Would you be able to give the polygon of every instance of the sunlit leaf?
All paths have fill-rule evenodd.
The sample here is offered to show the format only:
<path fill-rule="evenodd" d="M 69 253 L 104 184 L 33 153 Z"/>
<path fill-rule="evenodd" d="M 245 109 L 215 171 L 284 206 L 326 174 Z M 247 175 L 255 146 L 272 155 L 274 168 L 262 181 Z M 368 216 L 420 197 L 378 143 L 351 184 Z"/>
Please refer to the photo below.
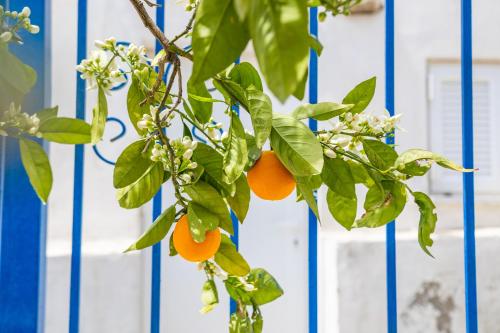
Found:
<path fill-rule="evenodd" d="M 52 183 L 53 181 L 51 168 L 49 160 L 44 150 L 37 142 L 26 139 L 20 139 L 19 142 L 20 152 L 22 163 L 33 188 L 42 202 L 46 203 L 52 188 Z"/>

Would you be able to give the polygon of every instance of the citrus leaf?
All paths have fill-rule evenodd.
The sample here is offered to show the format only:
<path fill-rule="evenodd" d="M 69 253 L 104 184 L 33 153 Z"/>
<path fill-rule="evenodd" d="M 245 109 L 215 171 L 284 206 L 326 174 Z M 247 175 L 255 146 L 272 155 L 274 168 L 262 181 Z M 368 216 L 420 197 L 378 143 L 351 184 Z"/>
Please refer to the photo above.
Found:
<path fill-rule="evenodd" d="M 52 172 L 49 160 L 44 150 L 37 142 L 26 139 L 20 139 L 19 142 L 20 152 L 22 163 L 33 188 L 42 202 L 46 204 L 52 188 L 53 179 Z"/>
<path fill-rule="evenodd" d="M 327 203 L 330 212 L 337 222 L 338 222 L 348 230 L 350 230 L 355 220 L 357 211 L 357 198 L 355 188 L 355 181 L 348 163 L 340 158 L 326 158 L 321 176 L 325 184 L 328 186 L 329 190 L 327 193 Z"/>
<path fill-rule="evenodd" d="M 93 108 L 93 116 L 91 126 L 91 144 L 97 144 L 101 140 L 104 133 L 105 126 L 107 118 L 108 112 L 108 107 L 106 97 L 103 89 L 100 86 L 98 89 L 98 101 L 97 105 Z"/>
<path fill-rule="evenodd" d="M 0 108 L 2 111 L 9 108 L 10 103 L 21 104 L 25 95 L 29 93 L 36 81 L 37 75 L 33 68 L 25 64 L 9 51 L 6 43 L 0 43 L 0 68 L 2 69 L 0 72 Z"/>
<path fill-rule="evenodd" d="M 307 5 L 305 1 L 299 0 L 280 1 L 268 0 L 254 0 L 249 17 L 249 25 L 254 47 L 261 70 L 271 91 L 283 102 L 295 91 L 301 82 L 307 69 L 309 52 L 307 17 Z"/>
<path fill-rule="evenodd" d="M 140 88 L 140 82 L 138 78 L 134 75 L 132 78 L 132 82 L 129 88 L 127 95 L 127 107 L 129 118 L 133 126 L 140 135 L 146 134 L 146 129 L 141 129 L 136 125 L 142 118 L 144 114 L 149 114 L 150 110 L 148 104 L 141 105 L 146 97 L 144 93 Z"/>
<path fill-rule="evenodd" d="M 230 65 L 237 59 L 248 43 L 249 37 L 245 24 L 241 23 L 237 14 L 232 0 L 203 0 L 198 7 L 192 34 L 192 44 L 194 61 L 192 77 L 193 83 L 198 83 L 206 80 L 215 75 Z"/>
<path fill-rule="evenodd" d="M 397 181 L 387 180 L 383 180 L 382 184 L 384 191 L 381 197 L 380 189 L 375 186 L 369 189 L 365 201 L 365 207 L 366 211 L 361 218 L 355 222 L 355 227 L 364 227 L 373 228 L 382 226 L 394 220 L 402 211 L 406 203 L 406 189 L 403 184 Z"/>
<path fill-rule="evenodd" d="M 273 126 L 270 137 L 271 141 L 271 145 L 280 160 L 290 172 L 296 176 L 309 176 L 321 173 L 323 166 L 323 151 L 320 144 L 314 135 L 306 125 L 294 118 L 289 116 L 273 113 Z"/>
<path fill-rule="evenodd" d="M 40 121 L 40 125 L 42 125 L 45 121 L 49 119 L 56 118 L 58 114 L 58 106 L 56 106 L 52 108 L 47 108 L 40 111 L 36 113 L 37 116 Z"/>
<path fill-rule="evenodd" d="M 162 240 L 166 236 L 175 220 L 176 210 L 175 205 L 173 205 L 168 208 L 160 215 L 156 219 L 134 244 L 131 245 L 125 252 L 143 249 L 154 245 Z"/>
<path fill-rule="evenodd" d="M 164 171 L 162 163 L 155 163 L 149 167 L 145 173 L 133 183 L 123 188 L 117 189 L 117 197 L 120 207 L 128 209 L 137 208 L 151 200 L 160 188 L 164 180 Z"/>
<path fill-rule="evenodd" d="M 228 142 L 227 149 L 223 159 L 224 171 L 226 177 L 225 181 L 228 183 L 233 183 L 241 176 L 248 160 L 248 155 L 244 128 L 238 115 L 234 111 L 231 114 L 231 123 L 229 131 Z"/>
<path fill-rule="evenodd" d="M 386 144 L 380 141 L 376 140 L 363 140 L 363 149 L 369 160 L 375 167 L 383 171 L 390 169 L 394 164 L 398 157 L 398 155 L 393 148 Z"/>
<path fill-rule="evenodd" d="M 311 118 L 322 121 L 332 119 L 330 118 L 336 117 L 348 111 L 352 108 L 352 105 L 348 104 L 347 105 L 329 102 L 321 102 L 323 103 L 311 104 L 304 104 L 295 109 L 292 113 L 292 116 L 300 120 L 304 119 Z"/>
<path fill-rule="evenodd" d="M 188 217 L 190 233 L 194 241 L 198 243 L 201 243 L 205 241 L 206 235 L 207 232 L 216 229 L 219 223 L 218 216 L 213 213 L 204 207 L 194 202 L 189 202 L 188 207 Z"/>
<path fill-rule="evenodd" d="M 249 209 L 250 199 L 250 189 L 246 177 L 243 173 L 235 182 L 235 191 L 234 195 L 230 195 L 226 197 L 227 200 L 231 208 L 234 212 L 239 221 L 242 223 L 245 219 Z"/>
<path fill-rule="evenodd" d="M 394 163 L 394 165 L 397 169 L 401 171 L 405 169 L 410 164 L 417 161 L 428 161 L 435 162 L 442 167 L 462 172 L 471 172 L 475 170 L 471 169 L 466 169 L 461 166 L 454 163 L 441 155 L 428 151 L 420 149 L 411 149 L 404 152 L 398 157 Z"/>
<path fill-rule="evenodd" d="M 345 96 L 342 102 L 344 104 L 354 104 L 354 105 L 350 112 L 354 114 L 359 113 L 365 110 L 370 103 L 374 95 L 376 86 L 376 76 L 369 79 L 360 83 Z"/>
<path fill-rule="evenodd" d="M 317 204 L 316 198 L 314 194 L 313 186 L 310 183 L 309 178 L 311 177 L 298 177 L 296 178 L 297 190 L 299 194 L 304 198 L 308 205 L 315 215 L 317 217 L 318 221 L 320 221 L 320 217 Z"/>
<path fill-rule="evenodd" d="M 435 230 L 437 219 L 437 215 L 435 212 L 435 206 L 433 202 L 425 193 L 419 192 L 413 192 L 414 199 L 419 208 L 420 214 L 419 226 L 418 231 L 418 240 L 421 247 L 425 253 L 432 257 L 433 257 L 428 248 L 433 245 L 433 241 L 431 237 Z"/>
<path fill-rule="evenodd" d="M 250 271 L 250 267 L 246 261 L 237 250 L 233 242 L 226 235 L 222 235 L 222 241 L 218 251 L 215 255 L 214 259 L 217 264 L 225 271 L 230 274 L 236 276 L 243 276 L 247 275 Z"/>
<path fill-rule="evenodd" d="M 91 142 L 91 126 L 83 120 L 70 118 L 58 117 L 60 118 L 50 118 L 45 120 L 40 126 L 39 130 L 42 135 L 42 137 L 48 141 L 64 144 L 85 144 Z"/>
<path fill-rule="evenodd" d="M 141 177 L 149 168 L 154 163 L 150 158 L 150 148 L 145 152 L 143 152 L 147 143 L 143 140 L 140 140 L 133 143 L 124 149 L 118 158 L 115 165 L 113 176 L 113 184 L 115 188 L 122 188 L 131 184 Z"/>
<path fill-rule="evenodd" d="M 255 135 L 256 144 L 258 148 L 262 148 L 270 135 L 272 127 L 272 120 L 273 116 L 272 111 L 272 103 L 269 97 L 261 91 L 251 87 L 246 90 L 247 94 L 248 106 L 251 119 Z"/>
<path fill-rule="evenodd" d="M 253 284 L 256 288 L 252 293 L 252 300 L 258 305 L 263 305 L 271 302 L 283 295 L 283 290 L 273 276 L 265 270 L 261 268 L 255 268 L 257 269 L 252 269 L 248 277 L 248 281 Z"/>
<path fill-rule="evenodd" d="M 250 63 L 246 62 L 242 62 L 234 66 L 230 72 L 229 76 L 230 80 L 240 85 L 245 90 L 252 87 L 260 91 L 263 91 L 262 81 L 258 72 Z"/>
<path fill-rule="evenodd" d="M 204 82 L 194 84 L 192 80 L 189 80 L 187 84 L 188 94 L 188 100 L 194 112 L 195 117 L 200 123 L 205 124 L 209 122 L 212 115 L 213 102 L 218 102 L 217 100 L 213 100 Z"/>
<path fill-rule="evenodd" d="M 231 234 L 234 232 L 231 218 L 225 202 L 221 195 L 217 191 L 217 190 L 207 183 L 200 180 L 199 181 L 191 185 L 184 187 L 185 192 L 190 196 L 193 202 L 203 207 L 216 216 L 217 216 L 219 227 Z"/>

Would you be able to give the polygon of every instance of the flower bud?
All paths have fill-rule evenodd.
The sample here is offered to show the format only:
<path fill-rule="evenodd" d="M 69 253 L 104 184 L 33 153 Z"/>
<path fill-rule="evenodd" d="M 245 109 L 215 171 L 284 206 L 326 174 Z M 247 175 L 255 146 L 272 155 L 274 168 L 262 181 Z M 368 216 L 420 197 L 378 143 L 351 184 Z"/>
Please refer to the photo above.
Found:
<path fill-rule="evenodd" d="M 193 154 L 193 150 L 189 149 L 188 149 L 184 152 L 183 157 L 183 158 L 188 160 L 191 159 L 191 158 Z"/>
<path fill-rule="evenodd" d="M 4 42 L 6 43 L 10 41 L 12 37 L 12 33 L 10 31 L 7 31 L 3 32 L 0 36 L 0 41 Z"/>
<path fill-rule="evenodd" d="M 39 26 L 35 25 L 30 25 L 29 29 L 28 30 L 30 33 L 35 34 L 39 33 L 40 29 Z"/>
<path fill-rule="evenodd" d="M 184 181 L 186 183 L 192 182 L 191 181 L 191 176 L 189 174 L 185 173 L 179 176 L 183 182 Z"/>
<path fill-rule="evenodd" d="M 196 169 L 198 165 L 196 162 L 191 162 L 188 166 L 189 169 Z"/>
<path fill-rule="evenodd" d="M 29 7 L 24 7 L 21 12 L 20 15 L 21 16 L 25 17 L 29 17 L 31 15 L 31 11 Z"/>
<path fill-rule="evenodd" d="M 337 155 L 333 150 L 329 149 L 325 149 L 324 152 L 325 155 L 330 158 L 336 158 L 337 156 Z"/>

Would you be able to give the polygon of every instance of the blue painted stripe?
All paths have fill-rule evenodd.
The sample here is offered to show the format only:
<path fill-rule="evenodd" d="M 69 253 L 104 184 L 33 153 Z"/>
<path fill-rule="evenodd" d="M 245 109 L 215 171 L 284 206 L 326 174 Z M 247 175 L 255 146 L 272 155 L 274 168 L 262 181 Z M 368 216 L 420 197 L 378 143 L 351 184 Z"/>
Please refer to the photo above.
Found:
<path fill-rule="evenodd" d="M 464 168 L 474 168 L 473 133 L 473 84 L 472 39 L 472 9 L 471 0 L 462 0 L 461 7 L 462 71 L 462 155 Z M 464 249 L 465 277 L 466 329 L 467 333 L 478 333 L 477 310 L 476 271 L 475 240 L 475 214 L 474 191 L 474 173 L 463 173 L 463 180 Z"/>
<path fill-rule="evenodd" d="M 75 152 L 73 210 L 72 251 L 71 262 L 70 295 L 69 324 L 69 333 L 76 333 L 79 331 L 80 297 L 81 261 L 82 218 L 83 204 L 84 168 L 84 145 L 75 145 Z M 87 0 L 78 0 L 77 51 L 77 64 L 87 57 Z M 85 120 L 86 94 L 86 84 L 77 73 L 76 106 L 76 117 Z"/>
<path fill-rule="evenodd" d="M 318 299 L 317 276 L 317 224 L 318 226 L 317 219 L 313 212 L 309 207 L 308 212 L 308 289 L 309 293 L 308 298 L 308 313 L 309 333 L 318 333 Z M 313 104 L 318 102 L 318 56 L 315 51 L 311 49 L 310 52 L 309 75 L 309 103 Z M 318 11 L 316 7 L 312 7 L 310 10 L 310 27 L 309 27 L 311 35 L 318 37 L 318 18 L 317 20 Z M 309 119 L 309 126 L 312 131 L 317 131 L 317 121 L 313 119 Z"/>
<path fill-rule="evenodd" d="M 150 329 L 151 333 L 160 333 L 160 328 L 161 292 L 161 243 L 158 243 L 152 247 L 152 261 L 151 284 L 151 302 L 150 325 Z M 158 0 L 156 10 L 156 23 L 163 32 L 165 28 L 165 0 Z M 161 214 L 162 208 L 162 190 L 160 190 L 155 196 L 153 200 L 153 221 Z M 160 41 L 156 41 L 156 52 L 159 52 L 162 48 Z"/>
<path fill-rule="evenodd" d="M 0 332 L 43 332 L 43 321 L 45 257 L 46 221 L 46 210 L 34 192 L 22 165 L 18 145 L 18 140 L 13 138 L 3 138 L 2 154 L 5 158 L 1 171 L 3 179 L 0 224 L 1 233 L 0 246 Z M 19 10 L 28 5 L 32 7 L 32 21 L 40 26 L 41 33 L 36 35 L 21 33 L 25 45 L 10 45 L 10 50 L 23 61 L 35 69 L 38 79 L 31 92 L 25 98 L 22 106 L 24 112 L 33 113 L 50 105 L 50 68 L 47 51 L 50 33 L 50 22 L 47 13 L 48 1 L 11 0 L 1 2 L 15 10 Z M 7 105 L 0 105 L 4 110 Z"/>
<path fill-rule="evenodd" d="M 395 220 L 386 226 L 386 281 L 387 303 L 387 331 L 390 333 L 397 333 L 397 284 L 396 257 Z M 394 58 L 395 54 L 394 49 L 394 35 L 395 31 L 394 24 L 394 0 L 386 0 L 386 30 L 385 51 L 386 93 L 386 108 L 389 112 L 391 116 L 395 114 L 395 91 Z M 388 137 L 386 141 L 389 145 L 395 143 L 394 137 Z"/>

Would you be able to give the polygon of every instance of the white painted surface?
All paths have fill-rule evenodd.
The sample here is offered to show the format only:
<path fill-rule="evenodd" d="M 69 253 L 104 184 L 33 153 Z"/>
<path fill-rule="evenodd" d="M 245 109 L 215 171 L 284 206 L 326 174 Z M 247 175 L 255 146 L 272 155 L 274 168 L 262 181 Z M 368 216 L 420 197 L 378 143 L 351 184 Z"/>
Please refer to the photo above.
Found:
<path fill-rule="evenodd" d="M 149 332 L 150 251 L 130 255 L 121 253 L 150 223 L 150 207 L 127 211 L 119 208 L 115 200 L 111 180 L 112 168 L 97 159 L 91 148 L 87 147 L 85 165 L 81 324 L 81 332 Z M 435 196 L 440 217 L 434 251 L 437 259 L 432 261 L 421 252 L 416 241 L 417 210 L 412 203 L 398 223 L 398 292 L 401 332 L 463 332 L 463 270 L 461 238 L 455 234 L 461 229 L 461 196 Z M 322 332 L 383 332 L 385 323 L 384 230 L 356 230 L 349 233 L 341 230 L 329 217 L 324 203 L 320 203 L 323 220 L 320 249 L 320 327 Z M 459 55 L 460 27 L 459 22 L 459 1 L 449 0 L 438 1 L 423 0 L 415 2 L 398 1 L 396 5 L 396 111 L 404 114 L 402 126 L 409 132 L 397 134 L 398 148 L 429 147 L 429 111 L 427 106 L 426 83 L 428 60 L 438 58 L 457 59 Z M 274 304 L 264 307 L 266 332 L 302 333 L 307 331 L 307 211 L 303 204 L 295 204 L 293 197 L 278 203 L 269 203 L 253 197 L 250 215 L 241 230 L 241 250 L 252 266 L 266 268 L 276 276 L 286 291 L 286 295 Z M 339 101 L 352 86 L 373 75 L 378 75 L 379 88 L 370 110 L 381 112 L 384 104 L 384 11 L 372 15 L 332 18 L 320 25 L 320 38 L 325 47 L 320 62 L 320 100 Z M 55 180 L 49 211 L 47 314 L 46 331 L 52 333 L 66 332 L 68 324 L 69 282 L 69 265 L 72 213 L 73 148 L 52 144 L 51 151 Z M 162 332 L 225 332 L 227 323 L 228 300 L 224 298 L 213 314 L 199 315 L 202 276 L 193 265 L 168 257 L 164 243 L 162 295 Z M 500 275 L 495 254 L 500 248 L 498 231 L 500 210 L 497 196 L 478 196 L 477 211 L 479 232 L 478 249 L 480 332 L 495 332 L 498 328 L 498 303 Z M 75 112 L 76 0 L 53 0 L 53 53 L 54 103 L 60 105 L 62 115 L 73 116 Z M 153 48 L 153 44 L 127 1 L 117 0 L 91 0 L 89 10 L 89 50 L 94 39 L 103 39 L 111 35 Z M 476 59 L 500 59 L 500 44 L 497 40 L 500 30 L 497 19 L 500 15 L 500 3 L 493 0 L 476 0 L 474 4 L 474 55 Z M 451 312 L 451 331 L 438 330 L 435 325 L 438 313 L 428 302 L 410 307 L 412 299 L 426 282 L 438 283 L 440 300 L 451 296 L 456 307 Z M 110 125 L 99 148 L 112 160 L 121 149 L 136 138 L 129 123 L 127 137 L 111 145 L 106 142 L 118 130 Z M 167 7 L 167 29 L 179 32 L 185 17 L 182 5 L 170 0 Z M 126 119 L 125 91 L 119 91 L 110 100 L 110 115 Z M 428 178 L 413 183 L 417 189 L 429 190 Z M 96 97 L 92 91 L 87 100 L 87 115 L 91 112 Z M 164 206 L 173 200 L 170 192 L 165 188 Z M 245 52 L 243 59 L 253 61 L 251 52 Z M 274 101 L 275 110 L 285 109 Z"/>

